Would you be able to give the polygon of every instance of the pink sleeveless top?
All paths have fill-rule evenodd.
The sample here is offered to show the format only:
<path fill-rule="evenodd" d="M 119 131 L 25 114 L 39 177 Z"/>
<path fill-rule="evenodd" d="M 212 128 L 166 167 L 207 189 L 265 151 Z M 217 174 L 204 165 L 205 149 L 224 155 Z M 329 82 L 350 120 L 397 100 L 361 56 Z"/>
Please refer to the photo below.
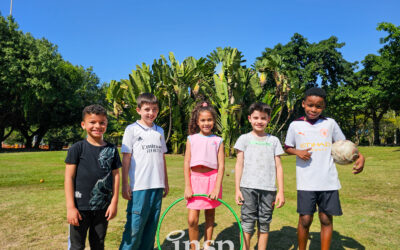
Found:
<path fill-rule="evenodd" d="M 222 138 L 215 135 L 205 136 L 199 133 L 188 136 L 191 148 L 191 156 L 190 167 L 201 165 L 214 169 L 218 169 L 218 159 L 217 159 L 219 147 L 222 141 Z"/>

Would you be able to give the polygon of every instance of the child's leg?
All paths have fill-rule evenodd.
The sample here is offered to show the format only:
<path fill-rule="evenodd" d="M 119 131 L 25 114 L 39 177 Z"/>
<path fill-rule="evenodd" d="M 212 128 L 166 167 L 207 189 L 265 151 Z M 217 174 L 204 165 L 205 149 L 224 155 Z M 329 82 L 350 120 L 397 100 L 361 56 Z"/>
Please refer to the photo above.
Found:
<path fill-rule="evenodd" d="M 198 230 L 199 214 L 200 210 L 188 209 L 188 224 L 189 230 L 188 228 L 189 234 L 189 238 L 190 242 L 197 241 L 199 240 L 199 228 Z M 190 245 L 192 250 L 196 249 L 196 244 L 192 243 Z"/>
<path fill-rule="evenodd" d="M 151 203 L 149 210 L 148 220 L 144 226 L 143 235 L 139 249 L 153 249 L 154 247 L 155 237 L 157 229 L 157 227 L 160 215 L 162 202 L 162 197 L 164 189 L 150 189 L 149 192 L 151 192 L 149 198 L 149 199 Z"/>
<path fill-rule="evenodd" d="M 250 250 L 250 242 L 252 234 L 248 233 L 243 231 L 244 236 L 243 249 L 244 250 Z"/>
<path fill-rule="evenodd" d="M 215 217 L 215 209 L 206 209 L 205 212 L 205 227 L 204 242 L 210 241 L 212 240 L 213 229 L 214 225 Z M 208 242 L 207 246 L 211 244 L 211 242 Z"/>
<path fill-rule="evenodd" d="M 321 240 L 321 250 L 329 250 L 331 242 L 332 235 L 333 229 L 333 217 L 322 212 L 319 212 L 319 217 L 321 225 L 321 230 L 320 234 Z"/>
<path fill-rule="evenodd" d="M 249 188 L 240 188 L 241 191 L 244 199 L 244 202 L 241 208 L 241 222 L 244 235 L 244 246 L 246 250 L 249 250 L 250 244 L 250 240 L 254 232 L 255 223 L 258 219 L 259 196 L 257 190 Z"/>
<path fill-rule="evenodd" d="M 298 237 L 298 244 L 299 250 L 305 250 L 306 248 L 309 235 L 309 229 L 312 223 L 313 219 L 313 215 L 304 215 L 300 214 L 299 216 L 298 231 L 297 229 Z"/>
<path fill-rule="evenodd" d="M 270 224 L 272 220 L 272 216 L 274 208 L 273 206 L 273 202 L 275 201 L 276 196 L 276 192 L 274 191 L 259 190 L 260 198 L 259 198 L 258 221 L 258 249 L 262 249 L 265 250 L 267 246 L 269 229 L 270 229 Z"/>
<path fill-rule="evenodd" d="M 318 192 L 314 191 L 309 191 L 297 190 L 297 211 L 299 214 L 299 219 L 297 231 L 298 242 L 298 246 L 300 250 L 305 250 L 306 248 L 309 235 L 309 229 L 312 223 L 313 219 L 313 214 L 315 213 L 318 196 Z"/>
<path fill-rule="evenodd" d="M 93 218 L 92 218 L 89 230 L 89 242 L 91 249 L 104 249 L 104 242 L 105 240 L 108 223 L 107 218 L 106 220 L 105 214 L 106 210 L 100 210 L 96 211 L 91 211 L 93 214 Z"/>
<path fill-rule="evenodd" d="M 143 235 L 144 227 L 149 215 L 150 200 L 148 196 L 149 194 L 148 190 L 141 190 L 132 192 L 132 199 L 128 201 L 127 212 L 127 220 L 123 234 L 122 239 L 120 246 L 120 250 L 135 250 L 140 249 L 139 247 L 141 243 Z"/>
<path fill-rule="evenodd" d="M 90 214 L 88 214 L 92 211 L 79 211 L 83 219 L 79 221 L 79 226 L 77 226 L 69 225 L 69 230 L 68 249 L 74 250 L 83 249 L 85 248 L 85 246 L 86 238 L 88 229 L 90 225 Z"/>
<path fill-rule="evenodd" d="M 266 250 L 267 246 L 268 239 L 269 233 L 265 232 L 267 233 L 263 233 L 259 231 L 258 232 L 258 250 Z"/>

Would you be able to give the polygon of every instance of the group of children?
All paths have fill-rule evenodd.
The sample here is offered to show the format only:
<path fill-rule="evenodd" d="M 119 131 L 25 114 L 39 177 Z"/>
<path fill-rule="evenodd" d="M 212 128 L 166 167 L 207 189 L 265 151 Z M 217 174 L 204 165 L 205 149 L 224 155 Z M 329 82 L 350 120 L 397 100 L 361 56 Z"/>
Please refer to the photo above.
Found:
<path fill-rule="evenodd" d="M 117 148 L 102 139 L 107 127 L 107 113 L 100 105 L 92 105 L 84 108 L 81 126 L 87 133 L 87 138 L 71 146 L 66 159 L 65 190 L 67 209 L 67 220 L 70 225 L 69 242 L 69 249 L 84 249 L 87 232 L 91 249 L 104 249 L 104 241 L 109 220 L 116 216 L 120 181 L 119 170 L 121 163 Z M 321 224 L 321 249 L 329 249 L 333 230 L 333 215 L 342 215 L 339 198 L 340 184 L 336 168 L 330 153 L 332 142 L 346 139 L 335 120 L 320 115 L 325 108 L 325 91 L 320 88 L 312 88 L 306 91 L 302 104 L 306 115 L 294 121 L 289 126 L 284 147 L 286 153 L 296 155 L 297 210 L 299 214 L 298 233 L 298 249 L 306 249 L 309 231 L 317 205 Z M 122 143 L 122 197 L 128 200 L 127 210 L 127 220 L 119 249 L 153 249 L 157 225 L 160 215 L 162 199 L 169 192 L 167 169 L 164 155 L 167 151 L 163 129 L 154 123 L 159 111 L 157 99 L 153 94 L 145 93 L 137 97 L 137 111 L 140 115 L 141 119 L 130 125 L 125 130 Z M 235 167 L 235 201 L 241 208 L 241 223 L 244 234 L 244 249 L 249 249 L 251 237 L 256 225 L 258 234 L 258 249 L 266 249 L 270 225 L 274 207 L 280 208 L 285 204 L 283 171 L 280 157 L 284 152 L 278 138 L 264 132 L 271 117 L 271 108 L 263 103 L 253 103 L 249 109 L 248 119 L 252 127 L 252 131 L 239 137 L 234 147 L 237 151 L 237 161 Z M 211 245 L 216 207 L 220 205 L 218 198 L 222 198 L 222 182 L 224 174 L 224 146 L 222 138 L 213 134 L 216 127 L 216 111 L 208 101 L 202 101 L 194 107 L 189 124 L 184 163 L 185 187 L 184 196 L 187 201 L 188 215 L 188 228 L 191 249 L 196 249 L 199 236 L 198 224 L 200 210 L 205 210 L 205 230 L 204 234 L 205 250 Z M 352 173 L 359 173 L 363 170 L 365 159 L 361 153 L 359 158 L 355 163 Z M 208 197 L 193 197 L 193 194 L 208 194 Z"/>

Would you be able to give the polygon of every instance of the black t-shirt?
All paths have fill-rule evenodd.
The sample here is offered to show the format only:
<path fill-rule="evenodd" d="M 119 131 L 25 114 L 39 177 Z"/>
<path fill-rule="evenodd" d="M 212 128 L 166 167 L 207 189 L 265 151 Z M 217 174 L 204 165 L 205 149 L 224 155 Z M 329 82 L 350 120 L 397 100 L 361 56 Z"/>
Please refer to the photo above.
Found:
<path fill-rule="evenodd" d="M 95 146 L 91 144 L 86 140 L 82 140 L 72 145 L 68 151 L 65 163 L 77 165 L 76 174 L 74 182 L 75 198 L 75 204 L 78 210 L 98 210 L 107 209 L 111 201 L 112 195 L 113 178 L 112 177 L 112 170 L 117 169 L 122 166 L 117 148 L 112 144 L 107 142 L 105 146 Z"/>

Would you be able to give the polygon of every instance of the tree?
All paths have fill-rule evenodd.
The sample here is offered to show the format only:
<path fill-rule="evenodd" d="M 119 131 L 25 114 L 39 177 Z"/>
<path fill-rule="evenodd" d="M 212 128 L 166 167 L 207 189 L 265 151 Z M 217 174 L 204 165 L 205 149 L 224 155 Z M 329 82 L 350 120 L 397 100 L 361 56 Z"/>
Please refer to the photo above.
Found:
<path fill-rule="evenodd" d="M 0 109 L 5 112 L 1 115 L 0 135 L 4 140 L 4 128 L 8 127 L 19 131 L 25 137 L 25 146 L 28 148 L 32 147 L 32 139 L 37 136 L 35 147 L 39 146 L 40 141 L 49 129 L 67 126 L 80 121 L 81 117 L 80 112 L 85 105 L 102 102 L 102 98 L 97 76 L 93 73 L 91 68 L 85 69 L 79 66 L 75 66 L 63 60 L 58 52 L 57 47 L 44 38 L 36 39 L 28 33 L 25 34 L 18 30 L 18 26 L 10 16 L 6 21 L 2 16 L 0 22 L 0 32 L 5 35 L 1 42 L 1 58 L 0 79 L 2 87 L 0 91 Z"/>

